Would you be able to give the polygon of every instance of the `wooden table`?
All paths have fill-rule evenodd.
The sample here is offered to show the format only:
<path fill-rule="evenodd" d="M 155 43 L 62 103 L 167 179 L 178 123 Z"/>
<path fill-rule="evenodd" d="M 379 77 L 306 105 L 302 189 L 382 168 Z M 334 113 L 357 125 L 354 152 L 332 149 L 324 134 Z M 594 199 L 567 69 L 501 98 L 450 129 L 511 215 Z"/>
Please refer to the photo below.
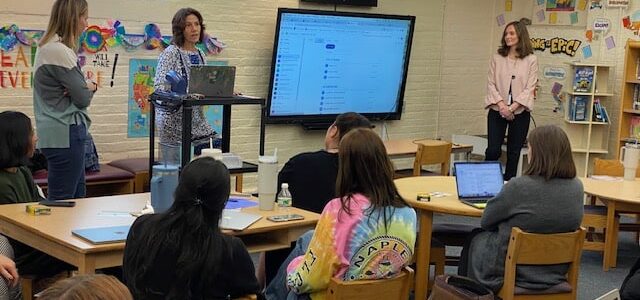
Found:
<path fill-rule="evenodd" d="M 422 139 L 397 139 L 395 140 L 391 140 L 383 141 L 388 155 L 393 158 L 400 158 L 415 157 L 418 147 L 418 143 L 422 143 L 427 144 L 431 141 L 442 142 L 438 140 Z M 473 145 L 461 144 L 453 144 L 452 149 L 452 154 L 463 153 L 467 154 L 471 153 L 473 149 Z"/>
<path fill-rule="evenodd" d="M 581 178 L 584 188 L 585 194 L 597 197 L 602 202 L 607 206 L 607 233 L 605 236 L 605 241 L 603 269 L 607 272 L 611 267 L 616 267 L 617 261 L 618 232 L 619 228 L 615 227 L 615 215 L 617 211 L 621 212 L 640 213 L 640 180 L 630 181 L 614 181 L 598 180 L 590 178 Z"/>
<path fill-rule="evenodd" d="M 426 300 L 429 275 L 429 269 L 430 249 L 432 233 L 433 217 L 433 212 L 455 215 L 478 217 L 482 216 L 483 210 L 472 207 L 464 204 L 458 200 L 455 178 L 450 176 L 425 176 L 421 177 L 411 177 L 399 179 L 394 181 L 402 198 L 415 208 L 418 215 L 419 223 L 419 229 L 416 258 L 415 295 L 415 299 Z M 417 193 L 443 192 L 449 195 L 442 197 L 431 197 L 430 202 L 416 201 Z"/>
<path fill-rule="evenodd" d="M 127 213 L 141 210 L 150 197 L 149 193 L 136 194 L 80 199 L 76 200 L 77 205 L 73 208 L 53 207 L 51 215 L 33 216 L 25 213 L 25 203 L 19 204 L 0 205 L 0 233 L 17 240 L 57 258 L 78 267 L 79 273 L 84 274 L 94 273 L 96 269 L 122 265 L 125 242 L 97 245 L 92 244 L 72 235 L 71 231 L 75 229 L 123 225 L 131 225 L 135 219 Z M 291 208 L 292 213 L 304 215 L 304 220 L 276 223 L 266 220 L 266 216 L 282 214 L 276 210 L 272 211 L 260 211 L 256 206 L 242 209 L 243 212 L 259 214 L 264 217 L 243 231 L 225 231 L 241 238 L 250 252 L 258 252 L 286 248 L 303 233 L 314 228 L 319 216 L 318 214 L 295 208 Z"/>

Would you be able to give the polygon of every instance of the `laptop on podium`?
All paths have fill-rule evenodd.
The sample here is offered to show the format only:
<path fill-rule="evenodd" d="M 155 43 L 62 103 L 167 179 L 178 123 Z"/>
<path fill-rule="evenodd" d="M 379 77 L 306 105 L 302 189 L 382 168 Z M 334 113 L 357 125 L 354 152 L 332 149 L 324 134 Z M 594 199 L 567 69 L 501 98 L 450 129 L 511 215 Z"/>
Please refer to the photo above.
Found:
<path fill-rule="evenodd" d="M 504 183 L 500 162 L 496 161 L 485 161 L 481 162 L 454 162 L 456 184 L 459 200 L 464 203 L 479 208 L 484 208 L 489 200 L 498 194 L 501 190 Z"/>
<path fill-rule="evenodd" d="M 202 65 L 195 65 L 190 67 L 189 86 L 189 93 L 194 94 L 200 94 L 206 97 L 233 97 L 234 90 L 236 67 L 232 66 Z"/>

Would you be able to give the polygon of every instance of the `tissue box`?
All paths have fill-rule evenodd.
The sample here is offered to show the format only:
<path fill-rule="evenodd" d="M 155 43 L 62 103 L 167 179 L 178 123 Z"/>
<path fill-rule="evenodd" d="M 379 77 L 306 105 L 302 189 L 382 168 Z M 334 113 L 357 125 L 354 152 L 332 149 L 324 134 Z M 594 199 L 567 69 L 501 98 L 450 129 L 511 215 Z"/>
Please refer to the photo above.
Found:
<path fill-rule="evenodd" d="M 241 168 L 242 166 L 242 160 L 239 156 L 232 153 L 222 153 L 222 161 L 226 166 L 229 169 Z"/>

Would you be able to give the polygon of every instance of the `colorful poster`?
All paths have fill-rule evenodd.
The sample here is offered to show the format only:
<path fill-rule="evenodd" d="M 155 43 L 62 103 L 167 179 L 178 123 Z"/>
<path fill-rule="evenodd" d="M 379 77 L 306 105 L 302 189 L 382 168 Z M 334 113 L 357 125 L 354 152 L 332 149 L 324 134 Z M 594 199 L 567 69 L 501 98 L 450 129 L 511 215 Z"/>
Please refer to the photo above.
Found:
<path fill-rule="evenodd" d="M 546 11 L 574 11 L 575 9 L 575 4 L 576 0 L 547 0 L 546 5 Z"/>
<path fill-rule="evenodd" d="M 587 16 L 587 12 L 586 8 L 587 4 L 587 0 L 543 0 L 541 1 L 534 1 L 532 7 L 532 24 L 541 25 L 558 25 L 581 26 L 586 26 Z"/>
<path fill-rule="evenodd" d="M 129 138 L 144 137 L 149 137 L 149 119 L 150 105 L 148 101 L 148 96 L 154 91 L 153 84 L 157 63 L 157 59 L 130 59 L 129 64 L 129 85 L 127 134 Z M 222 120 L 222 106 L 202 106 L 207 119 L 217 133 L 221 134 Z M 210 65 L 226 65 L 226 61 L 213 61 L 207 63 Z"/>

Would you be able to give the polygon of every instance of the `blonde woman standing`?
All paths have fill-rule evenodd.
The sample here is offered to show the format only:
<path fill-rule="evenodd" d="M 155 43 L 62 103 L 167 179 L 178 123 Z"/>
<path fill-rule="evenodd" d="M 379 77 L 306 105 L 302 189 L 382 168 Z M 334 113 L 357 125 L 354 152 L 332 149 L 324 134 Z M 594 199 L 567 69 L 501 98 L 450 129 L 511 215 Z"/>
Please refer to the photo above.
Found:
<path fill-rule="evenodd" d="M 34 84 L 34 109 L 37 131 L 39 138 L 38 145 L 48 160 L 48 198 L 54 200 L 84 197 L 86 192 L 84 173 L 84 144 L 91 121 L 87 111 L 97 87 L 96 83 L 85 79 L 78 64 L 77 52 L 79 45 L 79 37 L 87 26 L 88 6 L 86 0 L 56 0 L 53 5 L 46 33 L 40 41 L 35 56 L 33 86 Z"/>

